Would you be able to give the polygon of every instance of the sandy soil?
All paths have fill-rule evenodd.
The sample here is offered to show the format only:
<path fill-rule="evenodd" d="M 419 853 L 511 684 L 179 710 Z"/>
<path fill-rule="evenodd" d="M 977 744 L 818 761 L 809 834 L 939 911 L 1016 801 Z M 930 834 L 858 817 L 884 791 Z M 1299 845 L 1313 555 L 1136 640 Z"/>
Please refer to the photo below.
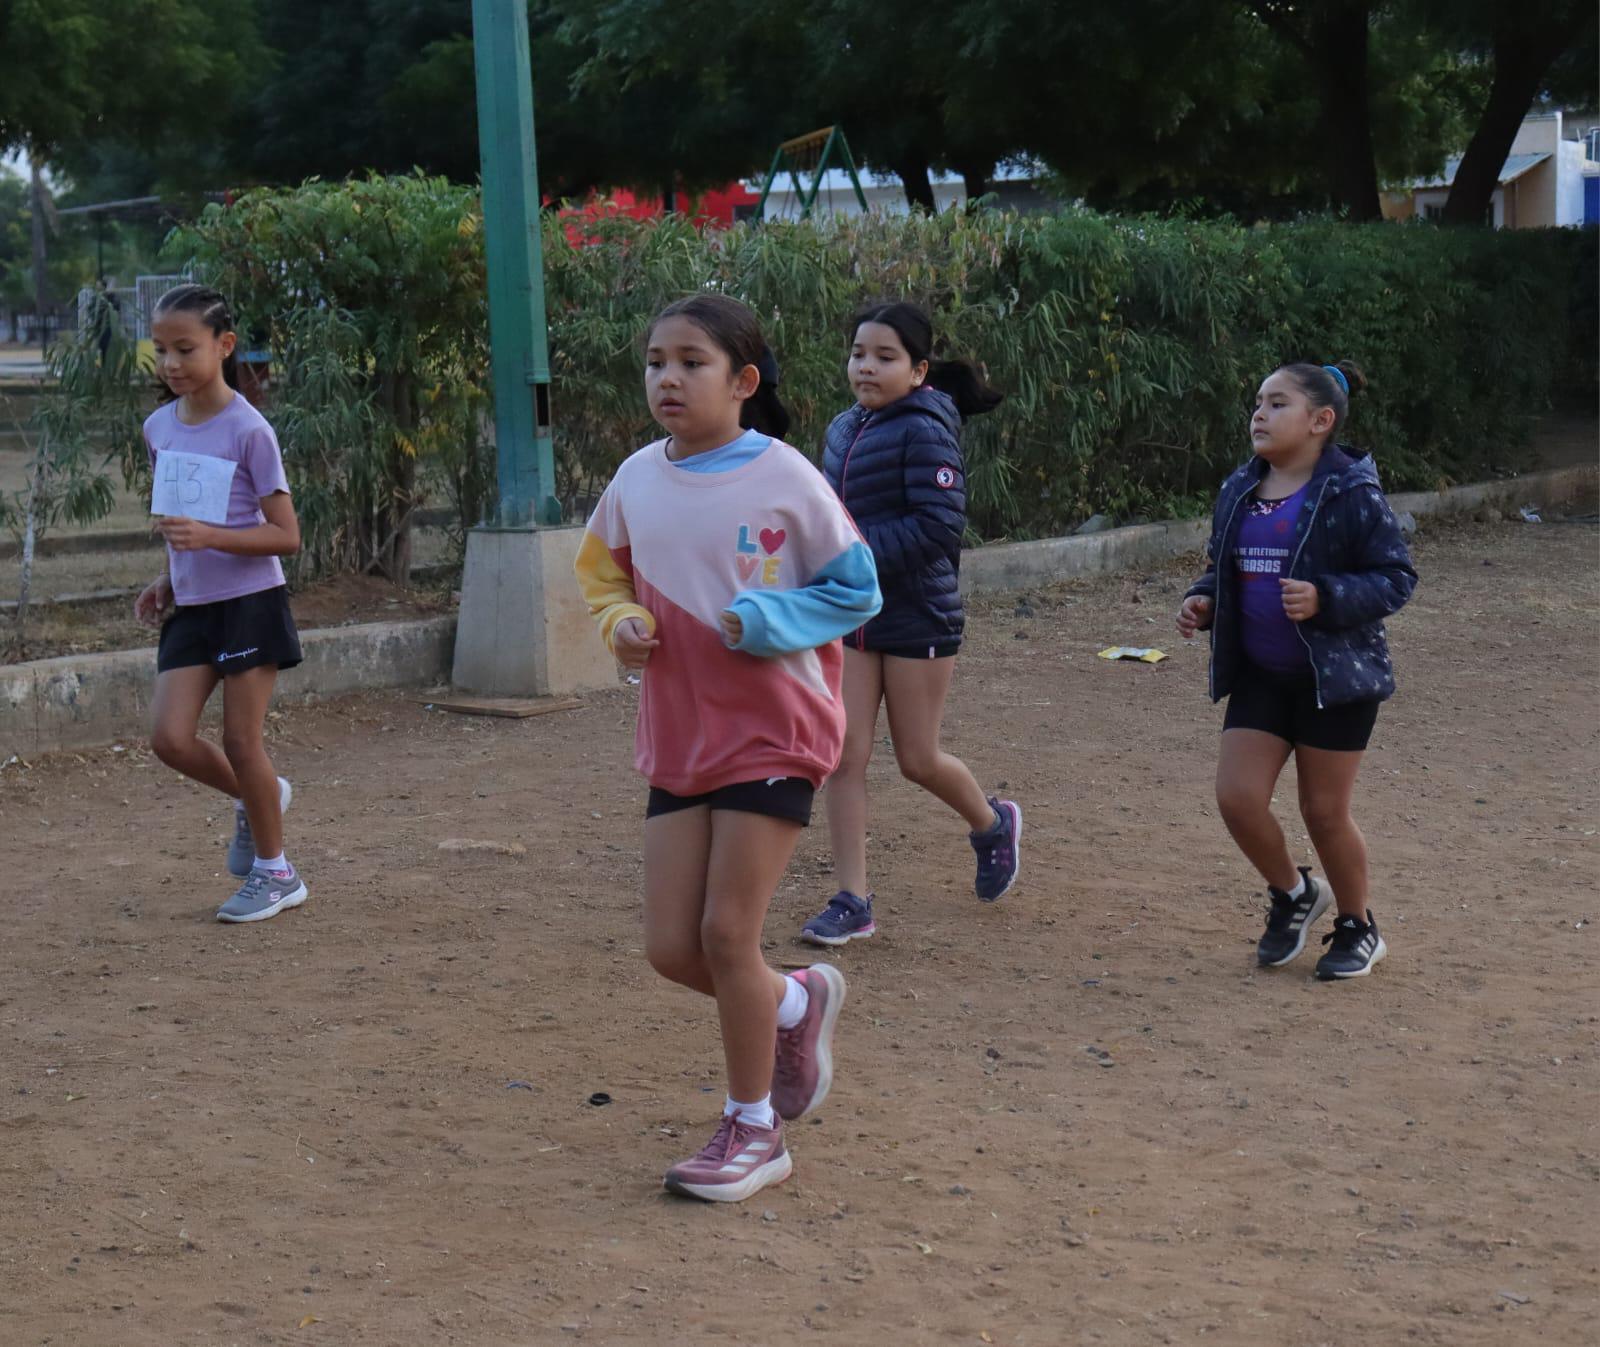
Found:
<path fill-rule="evenodd" d="M 734 1209 L 667 1198 L 659 1174 L 705 1138 L 722 1090 L 711 1006 L 654 978 L 638 951 L 640 786 L 629 773 L 633 694 L 623 687 L 570 712 L 520 722 L 456 717 L 382 695 L 275 715 L 273 749 L 297 787 L 289 843 L 313 890 L 309 904 L 259 927 L 219 927 L 225 810 L 134 745 L 0 771 L 0 860 L 7 906 L 0 991 L 0 1343 L 12 1345 L 726 1343 L 924 1344 L 1590 1344 L 1597 1310 L 1597 775 L 1597 531 L 1592 523 L 1496 523 L 1427 530 L 1416 547 L 1424 584 L 1392 626 L 1402 690 L 1380 719 L 1359 799 L 1390 958 L 1364 983 L 1316 984 L 1310 958 L 1270 975 L 1254 966 L 1260 887 L 1226 839 L 1209 798 L 1219 713 L 1203 697 L 1203 654 L 1170 631 L 1185 569 L 1092 581 L 977 610 L 947 723 L 947 743 L 1027 810 L 1020 886 L 993 908 L 975 902 L 962 827 L 897 777 L 887 752 L 874 765 L 880 936 L 837 954 L 850 982 L 835 1091 L 816 1119 L 793 1127 L 794 1179 Z M 827 891 L 825 827 L 808 836 L 766 926 L 774 961 L 808 960 L 793 934 Z M 1156 668 L 1095 659 L 1109 643 L 1159 643 L 1174 656 Z M 440 850 L 458 837 L 505 845 L 504 853 Z"/>

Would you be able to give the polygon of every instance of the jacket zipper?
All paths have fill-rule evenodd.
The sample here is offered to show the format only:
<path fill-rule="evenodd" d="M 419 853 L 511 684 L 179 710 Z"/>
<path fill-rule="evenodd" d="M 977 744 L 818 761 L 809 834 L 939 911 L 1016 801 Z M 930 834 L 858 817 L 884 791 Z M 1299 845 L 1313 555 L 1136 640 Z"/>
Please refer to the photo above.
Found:
<path fill-rule="evenodd" d="M 841 504 L 845 503 L 847 477 L 849 462 L 854 450 L 870 420 L 871 415 L 869 411 L 863 418 L 846 452 L 841 468 L 841 479 L 839 493 Z"/>
<path fill-rule="evenodd" d="M 1292 578 L 1292 572 L 1300 557 L 1316 523 L 1318 513 L 1333 479 L 1331 475 L 1321 489 L 1313 507 L 1306 531 L 1292 558 L 1285 578 Z M 1324 709 L 1321 690 L 1320 673 L 1314 652 L 1309 641 L 1304 635 L 1302 623 L 1295 623 L 1296 634 L 1305 646 L 1313 673 L 1316 703 L 1319 710 Z"/>
<path fill-rule="evenodd" d="M 1254 490 L 1254 486 L 1237 497 L 1220 536 L 1223 546 L 1218 548 L 1221 555 L 1215 561 L 1217 572 L 1211 630 L 1211 656 L 1208 671 L 1208 687 L 1212 699 L 1216 700 L 1215 680 L 1216 636 L 1220 626 L 1221 604 L 1223 590 L 1222 569 L 1227 552 L 1226 544 L 1238 509 L 1250 490 Z"/>
<path fill-rule="evenodd" d="M 841 468 L 841 477 L 839 491 L 839 498 L 842 506 L 848 511 L 846 500 L 846 487 L 849 463 L 854 450 L 872 416 L 869 411 L 863 418 L 846 452 Z M 859 651 L 865 652 L 865 623 L 854 632 L 856 647 Z"/>

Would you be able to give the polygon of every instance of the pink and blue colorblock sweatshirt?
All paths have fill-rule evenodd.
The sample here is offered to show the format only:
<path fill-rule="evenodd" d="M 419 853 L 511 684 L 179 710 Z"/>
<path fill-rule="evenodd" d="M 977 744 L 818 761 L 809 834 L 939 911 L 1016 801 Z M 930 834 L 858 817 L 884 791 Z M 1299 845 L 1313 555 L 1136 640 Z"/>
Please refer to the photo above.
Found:
<path fill-rule="evenodd" d="M 841 638 L 877 613 L 882 603 L 872 556 L 842 505 L 812 464 L 793 447 L 773 439 L 761 447 L 747 434 L 728 446 L 679 465 L 668 458 L 665 439 L 646 446 L 624 461 L 593 512 L 575 564 L 580 586 L 609 649 L 618 623 L 639 617 L 659 642 L 644 669 L 636 741 L 636 767 L 651 785 L 685 797 L 746 781 L 793 776 L 819 786 L 837 766 L 844 736 Z M 718 618 L 725 609 L 739 616 L 744 632 L 736 649 L 725 645 Z"/>

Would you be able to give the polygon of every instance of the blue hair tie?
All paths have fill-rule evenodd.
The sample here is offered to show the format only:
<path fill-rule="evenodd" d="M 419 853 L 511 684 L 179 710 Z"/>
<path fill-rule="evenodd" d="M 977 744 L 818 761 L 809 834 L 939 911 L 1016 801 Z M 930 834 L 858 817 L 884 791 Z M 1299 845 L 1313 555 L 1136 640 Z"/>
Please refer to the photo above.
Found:
<path fill-rule="evenodd" d="M 1350 387 L 1345 373 L 1335 365 L 1325 365 L 1321 367 L 1337 382 L 1347 398 L 1350 394 Z"/>

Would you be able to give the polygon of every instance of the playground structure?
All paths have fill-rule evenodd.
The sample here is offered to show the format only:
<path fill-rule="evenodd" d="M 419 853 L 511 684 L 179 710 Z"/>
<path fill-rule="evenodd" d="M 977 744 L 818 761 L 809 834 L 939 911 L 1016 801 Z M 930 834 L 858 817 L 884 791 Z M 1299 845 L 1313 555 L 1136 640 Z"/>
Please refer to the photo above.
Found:
<path fill-rule="evenodd" d="M 794 199 L 798 204 L 798 219 L 809 219 L 815 210 L 829 169 L 837 168 L 844 172 L 861 212 L 867 211 L 867 202 L 852 155 L 842 129 L 834 124 L 782 142 L 776 150 L 763 182 L 754 218 L 763 219 L 767 201 L 777 180 L 786 173 L 794 186 Z M 809 175 L 809 182 L 802 181 L 802 174 Z M 831 189 L 826 203 L 831 205 Z"/>

